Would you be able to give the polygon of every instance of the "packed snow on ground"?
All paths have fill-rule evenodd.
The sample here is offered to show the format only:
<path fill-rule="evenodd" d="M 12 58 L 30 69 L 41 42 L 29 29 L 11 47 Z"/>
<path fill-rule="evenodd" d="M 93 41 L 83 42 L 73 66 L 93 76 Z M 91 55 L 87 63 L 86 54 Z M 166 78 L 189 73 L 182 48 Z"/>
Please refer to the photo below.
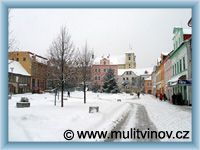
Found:
<path fill-rule="evenodd" d="M 64 131 L 68 129 L 75 131 L 110 131 L 114 128 L 121 130 L 128 130 L 131 128 L 137 127 L 139 122 L 138 115 L 140 115 L 140 105 L 143 106 L 149 118 L 156 127 L 158 131 L 169 131 L 186 130 L 191 131 L 191 107 L 185 106 L 176 106 L 166 102 L 160 101 L 149 95 L 141 95 L 140 100 L 135 95 L 133 96 L 125 93 L 115 94 L 95 93 L 87 92 L 87 103 L 83 104 L 83 92 L 74 91 L 76 92 L 71 92 L 71 96 L 69 99 L 66 92 L 63 96 L 68 99 L 64 101 L 64 107 L 60 108 L 60 99 L 55 107 L 54 104 L 55 95 L 53 93 L 35 94 L 23 94 L 13 95 L 9 102 L 9 141 L 66 141 L 63 136 Z M 20 101 L 20 97 L 28 97 L 31 104 L 31 108 L 16 108 L 16 102 Z M 99 113 L 89 113 L 89 106 L 99 106 Z M 73 141 L 81 141 L 75 134 Z M 171 141 L 168 139 L 164 139 L 161 141 Z M 86 142 L 89 139 L 85 139 Z"/>
<path fill-rule="evenodd" d="M 57 102 L 57 106 L 54 106 L 54 100 L 55 98 L 54 94 L 47 93 L 43 94 L 23 94 L 13 95 L 11 100 L 9 100 L 9 140 L 12 141 L 65 141 L 63 134 L 65 130 L 69 129 L 74 131 L 89 130 L 89 131 L 97 129 L 110 130 L 117 120 L 125 113 L 129 110 L 129 104 L 125 103 L 120 103 L 116 101 L 114 97 L 110 95 L 106 96 L 109 98 L 111 96 L 113 101 L 102 100 L 98 95 L 91 92 L 87 92 L 87 102 L 85 105 L 83 102 L 83 92 L 72 92 L 70 98 L 66 98 L 69 100 L 64 100 L 64 106 L 62 109 L 60 106 L 60 101 Z M 25 96 L 28 97 L 31 104 L 31 108 L 16 108 L 16 102 L 20 101 L 20 98 Z M 99 106 L 99 113 L 89 113 L 89 106 Z M 76 140 L 77 136 L 73 139 Z"/>
<path fill-rule="evenodd" d="M 157 129 L 157 131 L 171 131 L 175 132 L 172 134 L 174 134 L 178 131 L 190 131 L 188 135 L 189 139 L 168 139 L 167 137 L 161 140 L 162 141 L 169 141 L 173 142 L 180 141 L 186 141 L 188 142 L 192 140 L 192 107 L 190 106 L 183 106 L 173 105 L 167 101 L 161 101 L 153 96 L 151 95 L 141 95 L 140 99 L 135 100 L 134 103 L 138 104 L 142 104 L 146 108 L 149 117 L 156 127 Z"/>

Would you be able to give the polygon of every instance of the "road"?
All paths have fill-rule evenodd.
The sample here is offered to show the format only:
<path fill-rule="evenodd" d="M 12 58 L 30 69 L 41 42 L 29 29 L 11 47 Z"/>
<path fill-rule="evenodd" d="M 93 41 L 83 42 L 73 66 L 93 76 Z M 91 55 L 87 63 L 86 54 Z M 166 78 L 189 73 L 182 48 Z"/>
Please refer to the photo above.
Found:
<path fill-rule="evenodd" d="M 136 142 L 138 141 L 140 142 L 159 141 L 159 139 L 150 139 L 146 138 L 142 139 L 143 138 L 137 139 L 139 138 L 133 138 L 133 136 L 131 140 L 131 136 L 128 137 L 127 132 L 128 130 L 129 132 L 131 128 L 137 130 L 137 129 L 141 131 L 149 130 L 150 131 L 157 131 L 157 129 L 153 122 L 150 119 L 146 110 L 144 106 L 140 104 L 128 103 L 130 104 L 132 109 L 130 110 L 128 114 L 116 127 L 113 131 L 116 131 L 125 132 L 127 139 L 123 139 L 118 137 L 118 136 L 113 137 L 113 139 L 109 139 L 105 141 L 132 141 Z"/>

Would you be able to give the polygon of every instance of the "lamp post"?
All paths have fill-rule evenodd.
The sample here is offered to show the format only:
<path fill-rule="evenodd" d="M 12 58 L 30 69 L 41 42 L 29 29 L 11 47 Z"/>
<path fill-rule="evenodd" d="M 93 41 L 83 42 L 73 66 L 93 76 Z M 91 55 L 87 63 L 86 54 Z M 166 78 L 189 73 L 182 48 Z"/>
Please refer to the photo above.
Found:
<path fill-rule="evenodd" d="M 15 77 L 13 76 L 13 70 L 14 70 L 14 67 L 10 67 L 10 70 L 11 70 L 11 75 L 10 75 L 11 91 L 10 91 L 10 95 L 12 99 L 12 94 L 13 94 L 13 88 L 12 88 L 12 78 Z M 13 77 L 12 77 L 13 76 Z"/>

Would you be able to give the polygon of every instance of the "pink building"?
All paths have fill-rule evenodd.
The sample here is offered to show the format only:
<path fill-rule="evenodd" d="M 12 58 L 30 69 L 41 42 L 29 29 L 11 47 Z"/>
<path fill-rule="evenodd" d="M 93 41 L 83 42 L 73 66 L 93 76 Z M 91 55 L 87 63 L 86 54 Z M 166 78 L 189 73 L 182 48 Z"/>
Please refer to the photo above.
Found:
<path fill-rule="evenodd" d="M 92 77 L 91 75 L 92 86 L 95 86 L 99 88 L 100 89 L 102 89 L 102 87 L 104 83 L 104 75 L 107 73 L 108 69 L 112 69 L 114 70 L 114 74 L 117 80 L 118 69 L 118 65 L 116 64 L 111 64 L 109 56 L 105 57 L 107 58 L 103 57 L 99 60 L 95 60 L 97 61 L 93 63 L 95 63 L 92 67 Z"/>

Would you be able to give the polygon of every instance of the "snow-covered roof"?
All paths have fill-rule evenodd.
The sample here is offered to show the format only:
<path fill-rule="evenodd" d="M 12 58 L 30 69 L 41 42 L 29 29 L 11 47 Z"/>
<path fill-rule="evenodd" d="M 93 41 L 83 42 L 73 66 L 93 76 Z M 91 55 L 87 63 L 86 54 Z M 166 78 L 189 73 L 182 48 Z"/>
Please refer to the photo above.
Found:
<path fill-rule="evenodd" d="M 161 52 L 162 55 L 166 56 L 171 52 Z"/>
<path fill-rule="evenodd" d="M 99 57 L 95 58 L 94 63 L 95 64 L 97 65 L 100 64 L 100 59 L 101 61 L 104 57 L 105 58 L 110 60 L 110 64 L 125 64 L 125 55 L 118 55 L 116 56 L 109 56 L 109 58 L 106 57 L 108 56 Z"/>
<path fill-rule="evenodd" d="M 137 76 L 144 75 L 145 75 L 145 72 L 146 70 L 148 75 L 152 73 L 153 69 L 153 67 L 147 67 L 149 68 L 145 68 L 133 69 L 118 69 L 118 75 L 120 76 L 124 74 L 125 72 L 130 71 L 134 72 Z"/>
<path fill-rule="evenodd" d="M 183 29 L 183 34 L 192 34 L 192 30 L 190 29 Z"/>
<path fill-rule="evenodd" d="M 157 62 L 160 62 L 161 60 L 161 58 L 159 56 L 157 59 Z"/>
<path fill-rule="evenodd" d="M 149 77 L 144 80 L 151 80 L 151 76 L 149 76 Z"/>
<path fill-rule="evenodd" d="M 182 29 L 183 30 L 183 34 L 192 34 L 192 30 L 190 28 L 188 29 L 183 28 L 179 26 L 175 26 L 173 30 L 173 32 L 174 34 L 177 29 Z"/>
<path fill-rule="evenodd" d="M 8 71 L 9 73 L 18 74 L 26 76 L 30 76 L 30 75 L 19 62 L 13 60 L 9 60 L 8 64 L 9 62 L 8 67 Z"/>

